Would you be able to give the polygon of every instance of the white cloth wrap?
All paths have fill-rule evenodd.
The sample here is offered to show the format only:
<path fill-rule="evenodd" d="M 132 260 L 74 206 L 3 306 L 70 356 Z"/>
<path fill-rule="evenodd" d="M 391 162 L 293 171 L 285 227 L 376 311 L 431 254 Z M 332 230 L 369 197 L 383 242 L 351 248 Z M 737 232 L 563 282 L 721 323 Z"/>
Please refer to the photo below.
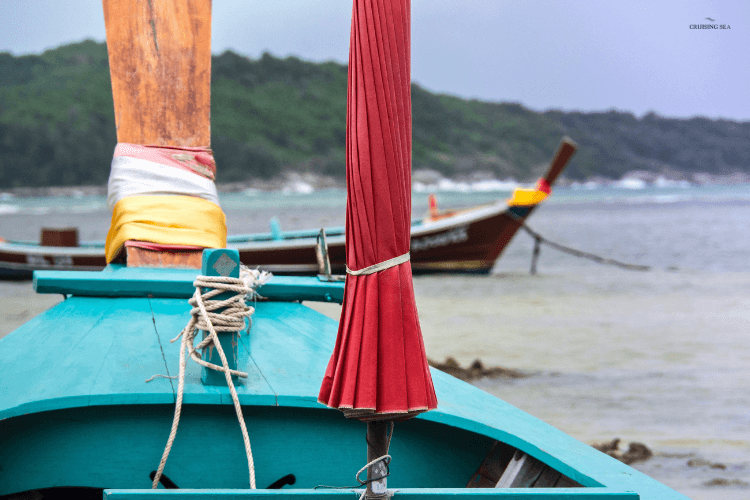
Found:
<path fill-rule="evenodd" d="M 124 156 L 115 156 L 112 161 L 108 187 L 107 204 L 111 211 L 122 198 L 138 195 L 181 195 L 196 196 L 220 205 L 215 183 L 211 180 L 186 170 L 161 164 L 147 160 Z"/>

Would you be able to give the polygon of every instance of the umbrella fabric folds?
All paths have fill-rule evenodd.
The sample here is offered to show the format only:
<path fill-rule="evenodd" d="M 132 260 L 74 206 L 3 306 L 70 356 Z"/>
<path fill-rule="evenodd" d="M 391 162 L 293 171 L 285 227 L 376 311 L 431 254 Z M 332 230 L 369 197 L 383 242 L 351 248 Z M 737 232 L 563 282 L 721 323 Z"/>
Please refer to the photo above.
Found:
<path fill-rule="evenodd" d="M 341 409 L 347 416 L 366 420 L 407 418 L 421 412 L 436 408 L 437 402 L 427 361 L 415 303 L 410 262 L 408 256 L 410 241 L 411 197 L 410 5 L 409 0 L 354 0 L 350 46 L 347 115 L 347 200 L 346 245 L 348 274 L 337 341 L 320 390 L 319 402 Z"/>

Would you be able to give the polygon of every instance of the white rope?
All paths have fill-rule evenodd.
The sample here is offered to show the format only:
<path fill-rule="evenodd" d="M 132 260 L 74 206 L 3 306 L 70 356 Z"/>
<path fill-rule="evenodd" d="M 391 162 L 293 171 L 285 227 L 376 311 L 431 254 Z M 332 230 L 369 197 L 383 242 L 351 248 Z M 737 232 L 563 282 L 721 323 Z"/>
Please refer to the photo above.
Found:
<path fill-rule="evenodd" d="M 410 260 L 410 252 L 393 258 L 364 268 L 356 271 L 354 271 L 346 267 L 346 272 L 349 274 L 354 276 L 372 274 L 401 264 Z"/>
<path fill-rule="evenodd" d="M 245 296 L 254 291 L 239 278 L 199 276 L 194 283 L 196 290 L 189 302 L 193 307 L 190 321 L 178 336 L 170 341 L 174 342 L 182 336 L 180 355 L 180 366 L 176 406 L 171 431 L 151 488 L 156 489 L 162 474 L 177 432 L 181 412 L 184 388 L 185 372 L 187 360 L 185 355 L 186 351 L 192 359 L 204 367 L 224 373 L 232 398 L 242 433 L 249 469 L 249 484 L 252 489 L 256 488 L 254 464 L 248 435 L 237 394 L 231 376 L 246 378 L 248 373 L 229 369 L 228 362 L 217 335 L 216 331 L 231 332 L 240 332 L 245 326 L 245 320 L 254 312 L 254 308 L 247 306 L 244 301 Z M 222 367 L 205 361 L 195 351 L 208 348 L 212 343 L 222 360 Z M 210 332 L 204 340 L 194 347 L 194 339 L 198 329 Z M 215 296 L 228 291 L 237 293 L 233 297 L 223 300 L 211 300 Z M 206 292 L 202 292 L 202 288 L 212 288 Z M 214 312 L 219 309 L 225 309 L 220 312 Z"/>
<path fill-rule="evenodd" d="M 267 271 L 263 271 L 258 269 L 251 269 L 241 263 L 240 270 L 240 279 L 252 291 L 245 296 L 246 300 L 256 300 L 259 296 L 255 291 L 262 286 L 272 278 L 273 274 Z"/>

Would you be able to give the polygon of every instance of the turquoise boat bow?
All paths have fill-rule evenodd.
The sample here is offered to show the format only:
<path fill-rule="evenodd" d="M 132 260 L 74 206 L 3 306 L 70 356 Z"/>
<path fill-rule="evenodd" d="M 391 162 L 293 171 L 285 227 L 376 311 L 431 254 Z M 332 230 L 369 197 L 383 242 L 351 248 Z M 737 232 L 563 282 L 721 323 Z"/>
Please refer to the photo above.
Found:
<path fill-rule="evenodd" d="M 67 299 L 0 340 L 0 499 L 10 499 L 31 491 L 46 498 L 89 495 L 98 498 L 128 499 L 179 498 L 352 498 L 352 489 L 324 489 L 316 486 L 353 486 L 355 474 L 364 463 L 364 424 L 317 403 L 318 389 L 336 338 L 337 322 L 305 306 L 304 301 L 341 302 L 343 282 L 322 282 L 313 277 L 275 277 L 260 288 L 249 334 L 239 337 L 237 367 L 249 375 L 236 384 L 252 446 L 259 490 L 247 490 L 247 463 L 228 388 L 202 384 L 200 366 L 188 362 L 181 424 L 164 475 L 181 490 L 150 490 L 150 474 L 159 463 L 174 411 L 176 381 L 161 377 L 146 383 L 153 375 L 177 375 L 180 344 L 169 342 L 187 323 L 197 270 L 153 269 L 110 266 L 103 272 L 36 271 L 34 281 L 38 293 L 63 293 Z M 436 370 L 431 370 L 439 402 L 438 409 L 397 425 L 391 446 L 390 484 L 401 499 L 443 498 L 676 499 L 686 497 L 489 394 Z M 538 469 L 534 488 L 472 488 L 496 481 L 516 453 L 531 456 Z M 293 474 L 294 488 L 262 489 L 288 476 Z"/>

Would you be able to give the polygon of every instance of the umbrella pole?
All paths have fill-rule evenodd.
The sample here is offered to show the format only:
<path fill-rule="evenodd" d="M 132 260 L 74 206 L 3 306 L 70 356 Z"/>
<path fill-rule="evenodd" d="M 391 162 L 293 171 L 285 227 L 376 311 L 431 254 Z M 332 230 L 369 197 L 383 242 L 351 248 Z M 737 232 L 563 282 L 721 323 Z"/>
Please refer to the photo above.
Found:
<path fill-rule="evenodd" d="M 368 463 L 381 457 L 388 454 L 390 438 L 387 431 L 393 422 L 389 420 L 367 421 L 367 432 L 366 437 L 368 446 L 367 457 Z M 381 460 L 376 462 L 367 468 L 367 478 L 368 480 L 365 499 L 383 499 L 387 497 L 387 474 L 388 468 L 385 462 Z M 375 478 L 383 478 L 373 481 L 371 481 Z"/>

